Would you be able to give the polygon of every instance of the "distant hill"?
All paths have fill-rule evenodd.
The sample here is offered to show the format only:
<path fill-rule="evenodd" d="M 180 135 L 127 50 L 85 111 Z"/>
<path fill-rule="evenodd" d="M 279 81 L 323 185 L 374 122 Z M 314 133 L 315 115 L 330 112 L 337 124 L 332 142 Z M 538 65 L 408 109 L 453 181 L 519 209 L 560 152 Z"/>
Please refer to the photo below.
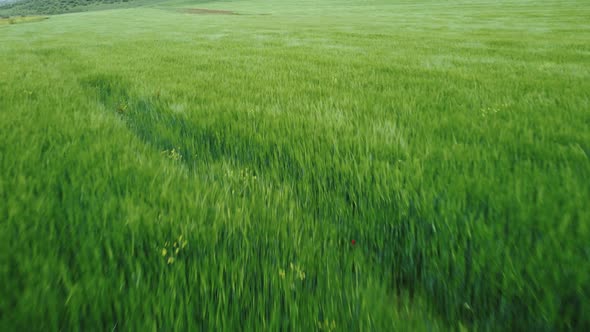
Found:
<path fill-rule="evenodd" d="M 0 0 L 0 6 L 1 6 L 14 3 L 22 0 Z"/>
<path fill-rule="evenodd" d="M 0 0 L 0 14 L 17 15 L 46 14 L 55 14 L 90 10 L 94 8 L 107 7 L 110 5 L 124 5 L 130 3 L 137 3 L 145 2 L 145 0 Z"/>

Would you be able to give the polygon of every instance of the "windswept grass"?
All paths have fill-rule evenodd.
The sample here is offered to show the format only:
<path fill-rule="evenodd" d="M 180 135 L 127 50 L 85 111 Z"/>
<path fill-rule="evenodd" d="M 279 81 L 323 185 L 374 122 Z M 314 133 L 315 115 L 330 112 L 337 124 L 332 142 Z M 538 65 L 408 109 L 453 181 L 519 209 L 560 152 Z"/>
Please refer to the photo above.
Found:
<path fill-rule="evenodd" d="M 292 3 L 253 0 L 212 2 L 175 1 L 143 8 L 62 15 L 37 24 L 6 26 L 0 30 L 0 251 L 0 330 L 83 330 L 94 329 L 370 331 L 411 330 L 589 330 L 590 294 L 590 181 L 590 47 L 590 11 L 578 2 L 412 2 L 323 0 Z M 200 15 L 185 11 L 191 8 L 234 12 L 241 15 Z"/>

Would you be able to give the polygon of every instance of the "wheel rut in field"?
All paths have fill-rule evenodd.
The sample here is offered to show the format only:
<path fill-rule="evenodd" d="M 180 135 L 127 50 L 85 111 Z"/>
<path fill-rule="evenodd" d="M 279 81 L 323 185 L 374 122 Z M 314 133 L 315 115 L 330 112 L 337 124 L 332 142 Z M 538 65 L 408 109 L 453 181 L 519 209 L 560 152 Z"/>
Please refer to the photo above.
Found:
<path fill-rule="evenodd" d="M 240 164 L 253 170 L 262 171 L 270 166 L 268 160 L 276 161 L 271 167 L 280 167 L 287 177 L 297 179 L 301 178 L 304 172 L 301 166 L 287 148 L 270 143 L 255 135 L 247 128 L 225 122 L 221 119 L 202 118 L 198 119 L 190 118 L 181 113 L 175 112 L 169 102 L 161 99 L 158 93 L 147 97 L 138 97 L 129 92 L 128 85 L 124 80 L 115 75 L 95 75 L 83 79 L 81 83 L 106 109 L 117 113 L 126 124 L 128 129 L 145 143 L 161 151 L 174 151 L 175 156 L 190 168 L 194 168 L 197 163 L 205 163 L 228 160 L 235 164 Z"/>

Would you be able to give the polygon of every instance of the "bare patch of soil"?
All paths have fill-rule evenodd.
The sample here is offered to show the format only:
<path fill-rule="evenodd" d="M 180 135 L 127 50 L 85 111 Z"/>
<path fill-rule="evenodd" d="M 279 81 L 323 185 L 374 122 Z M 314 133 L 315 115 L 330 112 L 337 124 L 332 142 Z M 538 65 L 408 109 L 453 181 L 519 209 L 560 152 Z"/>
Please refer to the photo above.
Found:
<path fill-rule="evenodd" d="M 29 23 L 42 21 L 50 18 L 46 16 L 15 16 L 13 17 L 0 17 L 0 26 L 5 25 L 9 25 L 23 23 Z"/>
<path fill-rule="evenodd" d="M 183 9 L 182 12 L 186 13 L 202 15 L 237 15 L 237 13 L 232 11 L 226 10 L 216 10 L 210 9 L 190 8 L 186 8 L 188 9 Z"/>

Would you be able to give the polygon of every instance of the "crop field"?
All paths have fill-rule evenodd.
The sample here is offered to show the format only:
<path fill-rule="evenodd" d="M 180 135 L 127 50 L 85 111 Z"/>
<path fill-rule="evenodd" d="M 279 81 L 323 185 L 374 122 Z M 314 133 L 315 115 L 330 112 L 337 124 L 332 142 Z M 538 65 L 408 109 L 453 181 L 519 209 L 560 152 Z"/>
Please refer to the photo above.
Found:
<path fill-rule="evenodd" d="M 92 4 L 83 11 L 56 15 L 28 6 L 0 7 L 0 96 L 0 331 L 533 331 L 590 330 L 590 8 L 588 1 L 462 1 L 322 0 L 150 1 Z M 17 17 L 19 7 L 30 17 Z"/>

